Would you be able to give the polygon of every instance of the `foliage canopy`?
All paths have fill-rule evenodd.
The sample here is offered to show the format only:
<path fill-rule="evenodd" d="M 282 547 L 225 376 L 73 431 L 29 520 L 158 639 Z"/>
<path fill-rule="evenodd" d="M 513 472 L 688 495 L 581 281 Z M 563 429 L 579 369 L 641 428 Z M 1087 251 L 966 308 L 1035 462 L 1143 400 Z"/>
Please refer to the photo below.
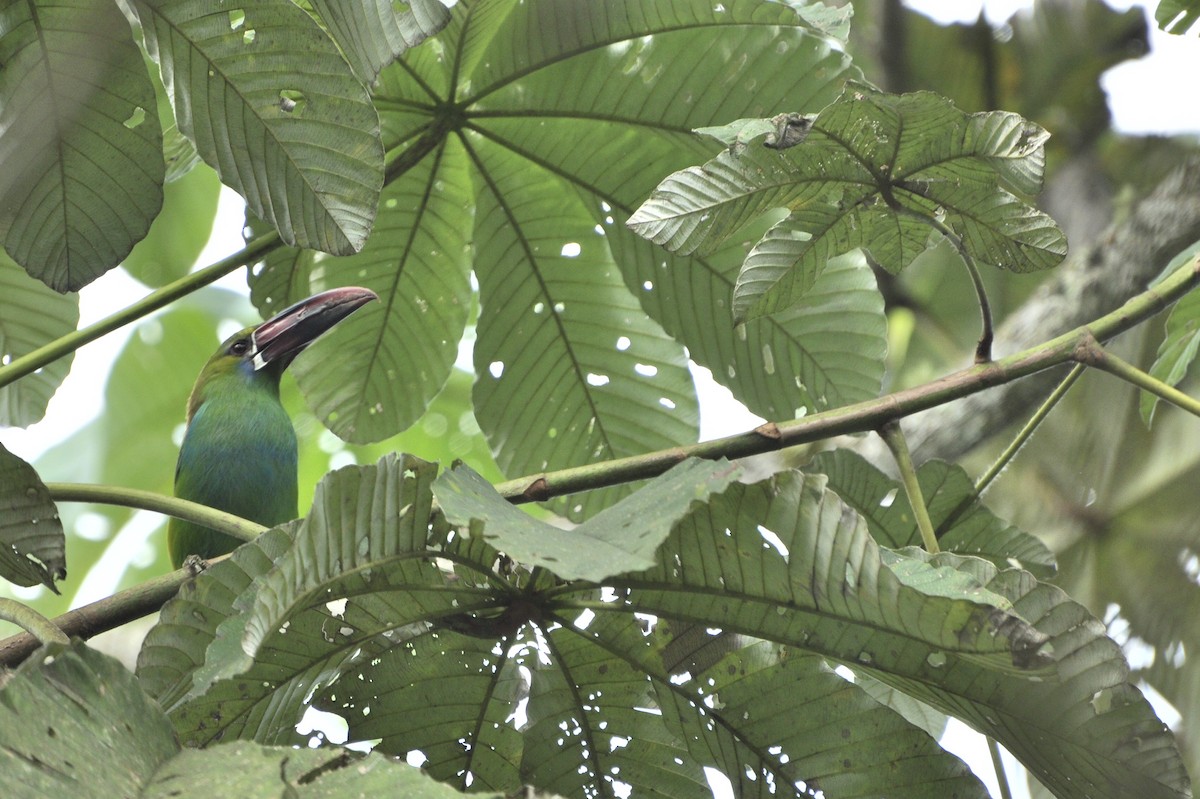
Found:
<path fill-rule="evenodd" d="M 1190 711 L 1184 668 L 1134 671 L 1091 596 L 1074 596 L 1070 569 L 1034 515 L 1015 524 L 982 503 L 975 463 L 912 462 L 895 422 L 910 414 L 1070 360 L 1116 373 L 1145 391 L 1139 412 L 1149 424 L 1162 397 L 1196 413 L 1198 405 L 1177 390 L 1197 353 L 1194 249 L 1181 253 L 1156 288 L 1088 326 L 993 362 L 991 314 L 1011 311 L 1034 278 L 1067 256 L 1067 234 L 1036 203 L 1055 157 L 1046 100 L 1020 95 L 1039 120 L 970 102 L 961 84 L 911 86 L 851 61 L 850 10 L 801 1 L 417 0 L 247 0 L 232 10 L 195 0 L 34 0 L 9 4 L 0 31 L 0 285 L 0 424 L 25 427 L 41 418 L 81 344 L 162 307 L 126 344 L 104 391 L 107 409 L 32 466 L 0 446 L 0 576 L 53 590 L 103 547 L 65 532 L 55 503 L 73 490 L 42 478 L 168 491 L 182 400 L 221 323 L 253 316 L 228 290 L 195 290 L 246 266 L 251 304 L 263 316 L 333 285 L 366 285 L 382 298 L 306 351 L 285 397 L 303 442 L 302 489 L 312 502 L 303 518 L 267 531 L 197 574 L 167 578 L 168 600 L 139 650 L 135 674 L 81 642 L 50 641 L 0 680 L 0 783 L 8 796 L 60 794 L 85 777 L 104 795 L 188 796 L 235 790 L 241 795 L 349 795 L 410 789 L 429 796 L 534 790 L 567 796 L 698 796 L 721 774 L 736 796 L 988 797 L 984 783 L 938 739 L 953 716 L 1009 749 L 1029 771 L 1032 790 L 1060 797 L 1188 797 L 1188 765 L 1197 762 L 1138 689 L 1139 676 Z M 767 423 L 752 433 L 698 446 L 697 364 Z M 117 266 L 156 291 L 111 319 L 80 331 L 77 291 Z M 220 181 L 246 199 L 245 249 L 192 273 L 212 223 Z M 1126 369 L 1104 341 L 1179 298 L 1149 371 Z M 1126 30 L 1127 16 L 1045 5 L 1039 27 L 1015 23 L 1015 49 L 1079 13 L 1097 30 Z M 63 510 L 67 528 L 121 529 L 135 500 L 117 487 L 102 510 Z M 899 480 L 887 473 L 833 434 L 878 431 L 893 451 Z M 362 756 L 303 729 L 320 713 L 335 714 Z M 944 373 L 974 344 L 979 365 L 933 382 L 927 354 L 941 346 Z M 1163 2 L 1158 19 L 1181 33 L 1196 19 L 1189 4 Z M 728 458 L 821 441 L 763 465 Z M 1090 86 L 1114 55 L 1077 59 Z M 944 38 L 913 16 L 913 48 Z M 1071 108 L 1077 140 L 1091 113 Z M 533 515 L 513 501 L 543 500 Z"/>

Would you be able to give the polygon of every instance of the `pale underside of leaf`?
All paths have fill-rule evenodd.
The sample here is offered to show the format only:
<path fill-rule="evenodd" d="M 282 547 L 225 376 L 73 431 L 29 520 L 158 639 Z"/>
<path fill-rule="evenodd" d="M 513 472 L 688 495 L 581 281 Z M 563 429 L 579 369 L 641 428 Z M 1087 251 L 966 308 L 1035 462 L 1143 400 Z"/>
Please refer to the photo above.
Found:
<path fill-rule="evenodd" d="M 392 0 L 312 0 L 313 8 L 320 16 L 359 76 L 367 83 L 373 82 L 384 67 L 443 28 L 449 22 L 451 13 L 448 7 L 437 0 L 409 0 L 407 10 L 401 11 Z"/>
<path fill-rule="evenodd" d="M 582 201 L 560 193 L 553 176 L 487 144 L 472 152 L 485 184 L 478 197 L 476 244 L 481 310 L 474 356 L 478 378 L 474 392 L 478 421 L 492 445 L 498 464 L 510 475 L 530 474 L 668 447 L 695 440 L 698 409 L 682 348 L 648 318 L 624 286 L 606 243 L 598 234 Z M 629 490 L 618 487 L 590 493 L 561 503 L 572 518 L 584 519 Z"/>
<path fill-rule="evenodd" d="M 291 300 L 333 285 L 352 284 L 373 289 L 381 298 L 316 342 L 292 367 L 308 403 L 327 426 L 345 440 L 361 443 L 381 440 L 414 424 L 446 381 L 456 358 L 471 307 L 470 249 L 462 244 L 469 239 L 472 219 L 462 211 L 470 203 L 471 189 L 464 153 L 455 140 L 450 140 L 430 159 L 386 187 L 381 202 L 385 211 L 364 250 L 356 255 L 299 261 L 308 272 L 298 280 L 289 276 L 286 282 L 308 286 Z M 255 279 L 274 279 L 266 273 Z"/>
<path fill-rule="evenodd" d="M 723 460 L 713 461 L 687 459 L 568 532 L 534 518 L 513 506 L 479 475 L 462 465 L 440 477 L 433 490 L 449 522 L 471 529 L 471 535 L 482 534 L 489 544 L 522 564 L 547 568 L 563 579 L 599 582 L 615 574 L 647 568 L 653 565 L 655 551 L 693 501 L 704 500 L 709 493 L 723 489 L 741 470 Z M 473 521 L 483 523 L 478 529 L 470 526 Z"/>

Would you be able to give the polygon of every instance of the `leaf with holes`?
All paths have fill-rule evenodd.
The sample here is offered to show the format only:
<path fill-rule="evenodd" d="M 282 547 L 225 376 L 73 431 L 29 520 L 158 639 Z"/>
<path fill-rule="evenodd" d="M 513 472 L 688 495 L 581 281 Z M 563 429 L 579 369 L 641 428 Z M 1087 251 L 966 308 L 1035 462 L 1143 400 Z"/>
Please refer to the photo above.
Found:
<path fill-rule="evenodd" d="M 800 302 L 788 311 L 734 325 L 728 302 L 747 247 L 771 222 L 769 215 L 712 253 L 685 258 L 664 251 L 616 223 L 606 228 L 616 255 L 628 279 L 635 281 L 643 308 L 677 339 L 686 342 L 691 359 L 710 369 L 715 380 L 726 387 L 755 414 L 767 419 L 788 419 L 805 412 L 823 410 L 877 397 L 883 380 L 887 343 L 884 304 L 871 269 L 860 251 L 833 258 Z"/>
<path fill-rule="evenodd" d="M 683 348 L 698 344 L 673 339 L 645 315 L 666 317 L 659 303 L 646 303 L 638 270 L 607 238 L 614 217 L 625 217 L 665 172 L 711 154 L 714 146 L 689 134 L 693 127 L 766 112 L 786 100 L 815 109 L 833 100 L 844 76 L 858 74 L 828 36 L 844 36 L 847 13 L 818 4 L 773 4 L 743 0 L 714 5 L 687 0 L 666 1 L 486 3 L 471 0 L 453 6 L 449 25 L 424 45 L 405 51 L 397 63 L 382 70 L 375 92 L 390 166 L 389 191 L 410 201 L 380 208 L 379 229 L 425 224 L 409 210 L 414 203 L 437 202 L 442 181 L 427 182 L 431 161 L 447 158 L 449 141 L 463 146 L 476 201 L 463 203 L 455 220 L 469 225 L 433 247 L 413 247 L 405 264 L 436 249 L 429 268 L 451 276 L 466 251 L 479 278 L 476 414 L 502 469 L 514 476 L 695 441 L 697 412 Z M 376 429 L 375 437 L 395 431 L 412 419 L 396 407 L 420 402 L 438 388 L 445 373 L 422 359 L 395 358 L 397 381 L 365 395 L 344 389 L 335 429 L 344 434 L 348 413 Z M 308 290 L 310 273 L 323 281 L 356 282 L 338 260 L 313 264 L 280 255 L 279 272 L 267 266 L 254 291 L 261 296 Z M 761 345 L 774 345 L 778 376 L 766 379 L 780 405 L 792 412 L 806 401 L 779 388 L 795 347 L 771 337 L 738 363 L 752 381 L 751 361 L 770 362 Z M 624 495 L 619 488 L 557 503 L 556 509 L 582 519 Z M 394 319 L 359 317 L 382 331 L 372 339 L 401 354 L 411 345 Z M 745 349 L 730 325 L 719 323 L 704 335 L 708 352 Z M 456 344 L 458 332 L 435 325 L 431 330 L 410 330 L 423 353 L 429 339 Z M 705 293 L 715 276 L 707 265 L 695 277 Z M 777 71 L 771 62 L 785 53 L 792 68 Z M 712 292 L 701 312 L 728 300 Z M 715 48 L 731 54 L 727 61 L 704 56 Z M 861 379 L 845 395 L 870 393 Z"/>
<path fill-rule="evenodd" d="M 327 34 L 302 10 L 286 0 L 244 0 L 229 9 L 198 0 L 133 0 L 131 5 L 141 23 L 148 51 L 158 64 L 173 103 L 179 128 L 194 141 L 201 157 L 215 169 L 225 183 L 244 195 L 250 210 L 276 227 L 285 243 L 342 255 L 362 248 L 374 220 L 383 176 L 383 156 L 377 115 L 366 89 Z M 290 77 L 281 85 L 280 74 Z"/>
<path fill-rule="evenodd" d="M 497 461 L 506 474 L 530 474 L 676 446 L 697 437 L 698 411 L 695 393 L 682 348 L 645 315 L 623 284 L 608 247 L 596 237 L 582 198 L 563 193 L 552 176 L 526 167 L 522 160 L 486 141 L 471 150 L 487 163 L 487 184 L 478 197 L 475 270 L 479 278 L 482 309 L 473 356 L 479 377 L 474 392 L 478 422 L 495 447 Z M 629 486 L 619 486 L 555 501 L 554 506 L 574 521 L 586 518 L 630 491 Z"/>
<path fill-rule="evenodd" d="M 628 221 L 638 234 L 678 252 L 710 249 L 767 209 L 786 207 L 792 213 L 768 231 L 748 255 L 734 291 L 733 318 L 742 321 L 786 309 L 802 297 L 814 284 L 829 259 L 857 247 L 865 248 L 886 271 L 899 272 L 943 233 L 953 233 L 975 260 L 1019 272 L 1054 267 L 1065 255 L 1065 239 L 1052 220 L 1019 198 L 1040 190 L 1046 131 L 1012 113 L 966 114 L 933 93 L 888 95 L 861 84 L 850 84 L 839 99 L 805 124 L 806 131 L 786 146 L 768 150 L 765 138 L 733 145 L 702 166 L 685 168 L 666 179 Z"/>
<path fill-rule="evenodd" d="M 22 586 L 43 585 L 58 594 L 55 582 L 66 577 L 65 538 L 57 510 L 44 483 L 32 467 L 0 445 L 0 577 Z"/>
<path fill-rule="evenodd" d="M 250 277 L 252 299 L 266 317 L 290 303 L 334 285 L 357 285 L 372 289 L 381 298 L 321 338 L 298 358 L 292 370 L 310 406 L 342 439 L 361 443 L 381 440 L 413 424 L 444 385 L 454 364 L 471 307 L 470 250 L 462 244 L 470 236 L 471 218 L 461 210 L 470 203 L 471 190 L 465 153 L 455 140 L 445 141 L 431 158 L 416 165 L 403 180 L 392 183 L 383 191 L 381 216 L 368 244 L 356 255 L 332 258 L 292 248 L 273 251 Z"/>

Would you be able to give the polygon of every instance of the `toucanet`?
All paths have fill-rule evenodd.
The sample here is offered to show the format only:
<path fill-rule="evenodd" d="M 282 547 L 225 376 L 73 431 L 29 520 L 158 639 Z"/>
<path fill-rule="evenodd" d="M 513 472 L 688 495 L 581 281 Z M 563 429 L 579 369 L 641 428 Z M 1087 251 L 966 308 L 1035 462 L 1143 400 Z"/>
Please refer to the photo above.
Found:
<path fill-rule="evenodd" d="M 175 496 L 220 509 L 269 527 L 297 517 L 297 443 L 294 428 L 279 399 L 280 380 L 284 371 L 306 346 L 367 302 L 377 298 L 372 291 L 354 286 L 326 291 L 296 303 L 262 324 L 244 329 L 225 341 L 202 369 L 187 403 L 187 427 L 178 458 L 175 479 Z M 240 542 L 227 535 L 194 523 L 172 518 L 167 529 L 168 552 L 177 569 L 189 554 L 207 559 L 233 550 Z"/>

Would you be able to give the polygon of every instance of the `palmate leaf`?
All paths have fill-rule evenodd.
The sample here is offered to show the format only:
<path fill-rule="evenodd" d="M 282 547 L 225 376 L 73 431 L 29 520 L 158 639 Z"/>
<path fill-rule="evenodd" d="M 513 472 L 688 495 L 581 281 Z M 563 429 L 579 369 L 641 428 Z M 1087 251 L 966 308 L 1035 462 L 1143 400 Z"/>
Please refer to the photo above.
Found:
<path fill-rule="evenodd" d="M 674 315 L 667 303 L 646 296 L 640 263 L 655 256 L 653 245 L 631 239 L 614 248 L 604 233 L 613 218 L 627 216 L 665 172 L 709 155 L 713 147 L 689 134 L 698 125 L 769 112 L 784 102 L 815 109 L 833 100 L 845 76 L 858 74 L 825 35 L 844 35 L 847 13 L 817 5 L 740 0 L 717 5 L 690 0 L 657 3 L 517 2 L 457 3 L 447 29 L 382 70 L 374 90 L 391 171 L 376 230 L 413 231 L 409 249 L 393 238 L 387 272 L 398 277 L 397 299 L 424 291 L 404 286 L 412 269 L 429 275 L 427 283 L 462 285 L 471 256 L 479 282 L 476 415 L 501 466 L 511 477 L 695 440 L 695 403 L 683 352 L 686 345 L 729 382 L 766 394 L 789 413 L 812 404 L 786 370 L 797 357 L 794 332 L 742 338 L 726 322 L 731 279 L 709 264 L 678 261 L 676 282 L 684 291 L 695 276 L 698 320 L 672 339 L 650 320 Z M 457 323 L 434 324 L 396 303 L 391 314 L 380 306 L 345 335 L 377 343 L 391 358 L 347 365 L 340 378 L 319 389 L 301 361 L 299 383 L 309 397 L 337 395 L 337 402 L 321 401 L 320 415 L 336 430 L 359 441 L 377 440 L 404 428 L 445 379 L 461 332 Z M 252 283 L 260 309 L 332 285 L 358 283 L 365 263 L 274 253 Z M 476 204 L 458 199 L 456 178 L 440 174 L 461 144 L 467 151 Z M 623 495 L 611 489 L 557 506 L 580 519 Z M 876 391 L 858 386 L 824 392 L 861 398 Z M 367 268 L 384 282 L 384 260 Z M 738 353 L 731 376 L 722 353 Z M 317 348 L 311 363 L 336 357 Z M 771 67 L 778 57 L 788 58 L 789 70 Z M 439 227 L 428 235 L 422 229 L 429 219 Z M 447 213 L 421 214 L 440 203 Z M 371 369 L 369 382 L 352 370 Z M 716 48 L 729 60 L 707 57 Z"/>
<path fill-rule="evenodd" d="M 686 259 L 648 244 L 618 222 L 605 228 L 620 264 L 633 281 L 643 307 L 674 337 L 687 343 L 690 358 L 710 369 L 715 379 L 734 393 L 752 412 L 766 419 L 787 419 L 806 411 L 822 410 L 876 397 L 882 382 L 887 343 L 883 301 L 865 257 L 858 251 L 831 260 L 800 302 L 788 311 L 734 326 L 728 303 L 749 242 L 754 242 L 770 220 L 769 215 L 710 254 Z"/>
<path fill-rule="evenodd" d="M 147 48 L 158 64 L 173 103 L 179 128 L 195 142 L 199 154 L 233 188 L 244 196 L 250 209 L 277 228 L 284 242 L 337 254 L 361 249 L 373 223 L 383 177 L 383 155 L 378 130 L 378 116 L 363 85 L 327 34 L 302 10 L 286 0 L 247 0 L 228 10 L 199 0 L 134 0 L 131 4 L 142 25 Z"/>
<path fill-rule="evenodd" d="M 130 28 L 117 6 L 107 0 L 39 0 L 35 2 L 6 3 L 0 54 L 0 174 L 0 242 L 8 254 L 32 275 L 60 293 L 79 289 L 118 264 L 145 234 L 160 207 L 165 169 L 161 153 L 162 141 L 154 91 Z"/>
<path fill-rule="evenodd" d="M 476 623 L 470 636 L 442 631 L 408 638 L 403 645 L 382 646 L 377 638 L 357 666 L 326 689 L 317 706 L 346 716 L 352 739 L 380 739 L 377 750 L 399 755 L 414 749 L 426 754 L 431 772 L 462 785 L 468 774 L 486 788 L 503 788 L 523 780 L 572 796 L 618 782 L 652 788 L 661 795 L 687 797 L 704 788 L 703 766 L 713 767 L 742 782 L 740 795 L 793 795 L 795 785 L 811 779 L 831 796 L 860 796 L 883 790 L 898 796 L 923 796 L 953 786 L 984 796 L 963 765 L 939 751 L 930 739 L 835 677 L 812 656 L 800 667 L 781 652 L 753 676 L 723 660 L 706 673 L 687 674 L 663 664 L 674 637 L 662 622 L 650 634 L 633 614 L 647 609 L 642 590 L 683 591 L 684 619 L 702 619 L 708 610 L 698 596 L 717 603 L 737 602 L 732 583 L 697 586 L 694 594 L 661 574 L 676 571 L 698 546 L 675 532 L 660 555 L 667 564 L 647 572 L 613 579 L 618 592 L 607 596 L 592 587 L 565 585 L 559 590 L 524 595 L 539 606 L 491 627 L 496 639 L 479 640 L 489 627 Z M 753 559 L 728 555 L 721 561 L 756 584 L 746 592 L 761 591 L 762 612 L 754 614 L 761 630 L 776 624 L 770 600 L 778 576 L 759 571 Z M 979 656 L 1007 672 L 1010 651 L 988 632 L 968 643 L 955 632 L 940 642 L 980 649 Z M 879 626 L 844 608 L 831 610 L 830 629 L 844 624 L 874 634 Z M 975 604 L 963 596 L 953 599 L 926 597 L 926 601 L 990 614 L 1004 611 Z M 909 755 L 901 768 L 878 748 L 881 734 Z M 789 710 L 802 714 L 819 707 L 810 726 L 797 726 Z M 766 546 L 755 527 L 739 526 L 738 537 L 752 536 L 757 546 Z M 523 720 L 508 712 L 509 704 L 527 696 Z M 764 704 L 776 700 L 777 721 L 763 723 Z M 728 531 L 717 526 L 708 531 L 717 547 L 727 541 Z M 813 598 L 831 591 L 822 583 L 811 586 Z M 740 486 L 709 502 L 721 505 Z M 864 529 L 857 528 L 857 541 L 869 541 Z M 842 575 L 843 567 L 835 562 L 829 572 Z M 938 634 L 929 626 L 914 636 Z M 485 547 L 483 564 L 495 556 Z M 523 616 L 532 626 L 512 624 Z"/>
<path fill-rule="evenodd" d="M 456 140 L 443 143 L 434 157 L 420 163 L 403 180 L 387 185 L 382 196 L 383 213 L 368 244 L 357 255 L 335 258 L 293 248 L 274 251 L 250 276 L 252 299 L 265 316 L 318 291 L 338 285 L 360 285 L 373 289 L 381 298 L 319 340 L 298 358 L 292 370 L 312 409 L 343 439 L 358 443 L 378 441 L 414 424 L 444 384 L 454 363 L 470 309 L 469 250 L 462 245 L 470 234 L 471 218 L 462 209 L 469 204 L 471 194 L 465 157 Z"/>
<path fill-rule="evenodd" d="M 890 566 L 870 566 L 879 556 L 861 518 L 847 515 L 839 499 L 821 489 L 824 479 L 787 474 L 750 487 L 734 486 L 676 529 L 662 551 L 663 565 L 639 578 L 618 578 L 621 603 L 648 614 L 700 619 L 711 626 L 791 644 L 843 662 L 967 722 L 1001 742 L 1062 797 L 1182 796 L 1186 777 L 1172 737 L 1128 679 L 1128 667 L 1116 644 L 1105 636 L 1103 626 L 1058 589 L 1039 583 L 1025 571 L 996 569 L 981 559 L 945 554 L 931 560 L 918 554 L 886 554 Z M 1010 634 L 1015 659 L 1038 662 L 1052 652 L 1053 676 L 1004 667 L 1005 663 L 956 649 L 968 639 L 951 633 L 944 648 L 932 641 L 964 619 L 952 613 L 911 613 L 904 608 L 903 592 L 930 583 L 931 572 L 911 568 L 914 562 L 963 572 L 987 594 L 1007 597 L 1016 613 L 992 628 L 1001 638 Z M 859 630 L 857 622 L 835 622 L 833 616 L 848 613 L 859 620 L 896 613 L 899 619 Z M 886 601 L 882 596 L 899 574 L 905 587 Z M 759 531 L 772 531 L 780 541 L 772 544 Z M 919 603 L 939 601 L 923 591 Z M 704 585 L 720 585 L 722 593 L 712 593 Z M 887 660 L 875 658 L 875 651 L 888 651 Z M 846 579 L 858 590 L 842 589 Z"/>
<path fill-rule="evenodd" d="M 31 278 L 4 253 L 0 251 L 0 362 L 7 364 L 76 329 L 79 318 L 79 302 L 76 294 L 60 294 Z M 25 427 L 43 419 L 50 399 L 67 375 L 74 357 L 72 353 L 0 389 L 0 425 Z"/>
<path fill-rule="evenodd" d="M 428 527 L 430 469 L 412 459 L 389 457 L 376 466 L 344 469 L 328 477 L 294 544 L 232 600 L 198 585 L 188 612 L 202 611 L 207 597 L 226 607 L 187 697 L 170 711 L 182 739 L 198 744 L 233 736 L 277 743 L 298 741 L 293 728 L 307 704 L 346 715 L 352 739 L 377 739 L 382 753 L 422 752 L 430 774 L 461 787 L 511 792 L 524 781 L 571 796 L 617 781 L 679 797 L 694 796 L 707 765 L 757 791 L 814 784 L 852 796 L 882 790 L 920 797 L 953 784 L 975 790 L 960 764 L 937 751 L 927 737 L 854 691 L 838 692 L 817 655 L 847 664 L 996 736 L 1066 797 L 1076 783 L 1096 796 L 1172 796 L 1172 770 L 1156 783 L 1147 764 L 1176 758 L 1171 738 L 1131 686 L 1118 649 L 1081 608 L 1021 571 L 998 572 L 982 559 L 889 552 L 876 547 L 864 522 L 816 479 L 791 472 L 752 486 L 736 484 L 698 506 L 671 532 L 652 569 L 613 577 L 605 590 L 507 566 L 474 523 L 468 536 Z M 690 656 L 668 655 L 680 630 L 698 623 L 777 643 L 767 648 L 727 651 L 724 661 L 689 668 Z M 850 731 L 831 740 L 827 725 L 796 728 L 785 713 L 763 719 L 773 705 L 828 712 L 834 729 Z M 877 754 L 881 728 L 917 759 L 896 773 L 894 760 Z M 1013 732 L 1039 729 L 1036 743 Z M 185 665 L 163 682 L 179 685 Z M 1128 746 L 1135 733 L 1143 748 Z"/>
<path fill-rule="evenodd" d="M 1055 266 L 1065 253 L 1065 240 L 1053 221 L 1018 198 L 1040 189 L 1046 131 L 1015 114 L 1001 112 L 967 115 L 932 93 L 888 95 L 857 83 L 813 118 L 793 117 L 797 138 L 778 150 L 764 148 L 758 136 L 743 144 L 739 132 L 762 129 L 749 119 L 719 134 L 732 145 L 705 165 L 679 171 L 664 181 L 628 222 L 636 232 L 677 252 L 710 249 L 747 221 L 769 208 L 788 207 L 792 214 L 770 230 L 748 255 L 733 296 L 734 319 L 740 321 L 779 311 L 795 303 L 813 285 L 829 258 L 864 246 L 884 269 L 897 273 L 927 248 L 938 224 L 950 228 L 974 259 L 1018 272 Z"/>
<path fill-rule="evenodd" d="M 1044 579 L 1054 576 L 1056 569 L 1054 555 L 1040 540 L 999 519 L 979 501 L 969 477 L 961 467 L 940 461 L 927 461 L 918 470 L 918 477 L 930 517 L 943 550 L 985 558 L 1001 569 L 1016 566 Z M 907 496 L 899 482 L 891 479 L 859 455 L 848 450 L 838 449 L 817 454 L 804 470 L 828 476 L 828 486 L 867 520 L 872 535 L 880 545 L 895 549 L 921 545 L 921 538 Z"/>

